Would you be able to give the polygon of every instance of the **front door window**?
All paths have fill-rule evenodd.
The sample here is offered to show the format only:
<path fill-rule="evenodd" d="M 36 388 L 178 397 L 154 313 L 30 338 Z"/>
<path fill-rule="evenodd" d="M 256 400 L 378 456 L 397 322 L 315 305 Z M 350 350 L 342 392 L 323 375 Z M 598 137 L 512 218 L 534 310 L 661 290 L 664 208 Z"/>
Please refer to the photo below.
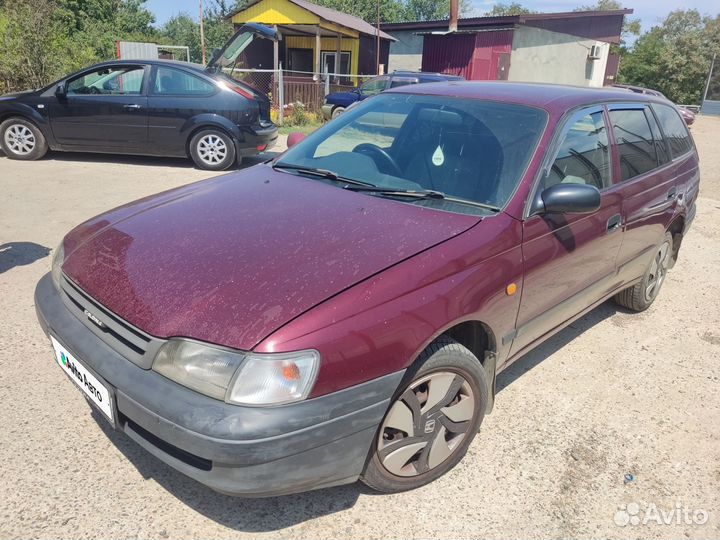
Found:
<path fill-rule="evenodd" d="M 101 68 L 85 74 L 70 81 L 67 87 L 67 95 L 141 95 L 144 72 L 144 68 L 137 66 L 114 66 Z"/>

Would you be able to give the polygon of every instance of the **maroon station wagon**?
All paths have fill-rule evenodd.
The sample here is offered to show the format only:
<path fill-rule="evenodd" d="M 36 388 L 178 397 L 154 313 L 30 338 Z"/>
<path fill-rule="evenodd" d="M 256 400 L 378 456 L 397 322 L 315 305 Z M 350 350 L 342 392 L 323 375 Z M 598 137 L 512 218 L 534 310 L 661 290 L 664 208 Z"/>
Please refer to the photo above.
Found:
<path fill-rule="evenodd" d="M 427 484 L 452 468 L 463 456 L 493 404 L 497 372 L 608 298 L 633 311 L 645 310 L 655 301 L 694 216 L 699 184 L 698 158 L 693 141 L 675 106 L 660 97 L 607 90 L 503 83 L 452 82 L 401 87 L 368 99 L 272 160 L 248 169 L 151 196 L 100 215 L 70 231 L 55 253 L 52 271 L 37 284 L 36 303 L 39 321 L 52 342 L 58 364 L 111 424 L 170 466 L 222 493 L 255 496 L 283 494 L 362 480 L 379 491 L 394 492 Z"/>

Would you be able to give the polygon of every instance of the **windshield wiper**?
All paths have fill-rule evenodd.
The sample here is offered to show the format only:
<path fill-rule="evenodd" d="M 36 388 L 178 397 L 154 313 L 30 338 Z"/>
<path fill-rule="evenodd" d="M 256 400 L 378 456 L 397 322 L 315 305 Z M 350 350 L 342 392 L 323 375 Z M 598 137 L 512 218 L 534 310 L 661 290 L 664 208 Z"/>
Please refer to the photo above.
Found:
<path fill-rule="evenodd" d="M 496 212 L 500 211 L 499 207 L 466 199 L 450 196 L 440 191 L 434 190 L 399 190 L 387 188 L 364 186 L 346 186 L 345 189 L 361 192 L 377 193 L 384 196 L 395 197 L 406 197 L 420 199 L 431 199 L 440 200 L 477 207 Z"/>
<path fill-rule="evenodd" d="M 298 165 L 279 162 L 272 165 L 272 169 L 284 169 L 296 171 L 302 174 L 316 176 L 340 183 L 349 184 L 349 185 L 373 188 L 373 184 L 341 176 L 335 172 L 327 169 L 309 167 Z"/>

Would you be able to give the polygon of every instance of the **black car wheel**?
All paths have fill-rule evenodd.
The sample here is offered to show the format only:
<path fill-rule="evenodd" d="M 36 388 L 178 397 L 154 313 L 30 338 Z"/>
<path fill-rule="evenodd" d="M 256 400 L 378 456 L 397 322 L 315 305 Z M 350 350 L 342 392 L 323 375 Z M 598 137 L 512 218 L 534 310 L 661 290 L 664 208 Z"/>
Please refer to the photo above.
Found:
<path fill-rule="evenodd" d="M 0 125 L 0 143 L 4 152 L 9 158 L 19 160 L 37 160 L 44 156 L 48 150 L 48 146 L 45 138 L 39 128 L 29 121 L 22 118 L 9 118 Z"/>
<path fill-rule="evenodd" d="M 190 153 L 193 160 L 199 168 L 207 170 L 221 171 L 226 169 L 235 163 L 236 156 L 235 147 L 232 139 L 228 135 L 221 131 L 213 129 L 206 129 L 200 131 L 193 136 L 190 143 Z"/>
<path fill-rule="evenodd" d="M 431 344 L 416 362 L 414 371 L 406 380 L 391 405 L 378 431 L 362 480 L 367 485 L 381 492 L 397 492 L 416 488 L 431 482 L 447 472 L 461 460 L 475 436 L 484 417 L 488 398 L 488 387 L 484 369 L 478 359 L 464 346 L 449 338 L 443 337 Z"/>

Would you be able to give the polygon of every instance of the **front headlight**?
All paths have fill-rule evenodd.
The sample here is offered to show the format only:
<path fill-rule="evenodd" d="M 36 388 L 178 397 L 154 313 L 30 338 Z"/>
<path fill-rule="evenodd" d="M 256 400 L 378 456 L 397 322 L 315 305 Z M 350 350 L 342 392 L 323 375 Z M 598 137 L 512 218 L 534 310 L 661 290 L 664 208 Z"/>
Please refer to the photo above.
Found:
<path fill-rule="evenodd" d="M 61 268 L 65 258 L 64 247 L 64 241 L 61 242 L 54 252 L 51 265 L 51 274 L 52 280 L 57 290 L 60 290 L 60 280 L 62 273 L 62 268 Z"/>
<path fill-rule="evenodd" d="M 260 354 L 236 352 L 182 339 L 171 339 L 160 348 L 153 363 L 153 370 L 176 382 L 210 397 L 236 404 L 253 405 L 277 405 L 306 399 L 312 389 L 319 367 L 319 352 L 312 351 L 272 354 Z"/>

